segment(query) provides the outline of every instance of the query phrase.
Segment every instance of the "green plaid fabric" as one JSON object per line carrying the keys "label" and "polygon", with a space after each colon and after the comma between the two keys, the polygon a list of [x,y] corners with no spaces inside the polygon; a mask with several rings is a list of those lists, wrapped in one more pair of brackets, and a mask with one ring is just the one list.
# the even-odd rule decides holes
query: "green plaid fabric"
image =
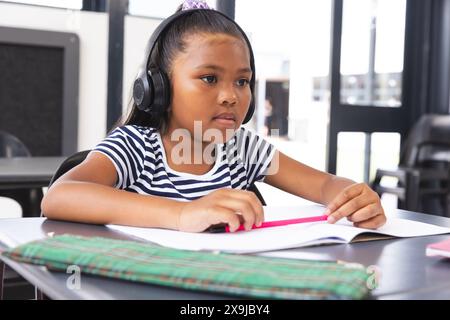
{"label": "green plaid fabric", "polygon": [[289,259],[180,250],[163,247],[154,244],[97,237],[84,237],[72,235],[62,235],[25,244],[3,252],[5,256],[17,261],[45,266],[50,269],[64,271],[71,265],[77,265],[83,273],[113,278],[188,289],[223,293],[246,297],[277,299],[360,299],[368,296],[369,290],[366,284],[369,275],[362,265],[346,264],[331,262]]}

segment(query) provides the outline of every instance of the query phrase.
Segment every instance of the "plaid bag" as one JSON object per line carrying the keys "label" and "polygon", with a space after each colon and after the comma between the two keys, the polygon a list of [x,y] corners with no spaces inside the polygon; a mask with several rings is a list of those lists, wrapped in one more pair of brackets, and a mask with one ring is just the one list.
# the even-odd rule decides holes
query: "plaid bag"
{"label": "plaid bag", "polygon": [[369,290],[366,284],[369,275],[362,265],[320,261],[301,260],[220,253],[188,251],[162,247],[154,244],[97,237],[84,237],[66,234],[24,244],[3,252],[2,255],[17,261],[45,266],[50,269],[64,271],[71,265],[77,265],[82,273],[120,279],[173,287],[222,293],[245,297],[279,299],[360,299],[368,296]]}

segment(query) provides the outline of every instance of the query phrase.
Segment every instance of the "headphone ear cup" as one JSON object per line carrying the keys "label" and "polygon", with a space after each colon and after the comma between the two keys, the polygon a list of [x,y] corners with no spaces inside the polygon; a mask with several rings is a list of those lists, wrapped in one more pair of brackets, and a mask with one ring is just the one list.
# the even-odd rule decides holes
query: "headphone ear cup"
{"label": "headphone ear cup", "polygon": [[145,71],[141,71],[138,76],[134,82],[133,87],[133,99],[135,103],[139,110],[146,111],[148,110],[152,102],[153,98],[153,90],[152,85]]}
{"label": "headphone ear cup", "polygon": [[168,108],[170,104],[171,95],[170,94],[170,82],[167,75],[163,72],[159,70],[153,70],[151,73],[151,77],[154,91],[152,104],[150,107],[151,111],[161,113],[165,112]]}

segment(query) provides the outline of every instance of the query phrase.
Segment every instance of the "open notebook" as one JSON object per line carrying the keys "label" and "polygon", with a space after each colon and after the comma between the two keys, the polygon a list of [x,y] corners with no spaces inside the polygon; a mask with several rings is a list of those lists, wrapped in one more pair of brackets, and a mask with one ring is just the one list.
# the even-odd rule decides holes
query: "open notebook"
{"label": "open notebook", "polygon": [[[358,241],[371,240],[382,237],[415,237],[450,233],[450,229],[429,224],[397,218],[388,218],[388,222],[382,227],[376,230],[372,230],[353,227],[351,223],[344,219],[335,224],[329,224],[325,222],[318,222],[298,224],[231,233],[191,233],[152,228],[141,228],[112,225],[108,225],[108,227],[135,237],[153,242],[163,246],[179,249],[194,250],[217,251],[235,253],[249,253],[271,251],[284,249],[326,244],[347,243]],[[265,207],[265,221],[320,215],[324,213],[324,208],[319,206],[307,206],[298,208],[280,207]]]}

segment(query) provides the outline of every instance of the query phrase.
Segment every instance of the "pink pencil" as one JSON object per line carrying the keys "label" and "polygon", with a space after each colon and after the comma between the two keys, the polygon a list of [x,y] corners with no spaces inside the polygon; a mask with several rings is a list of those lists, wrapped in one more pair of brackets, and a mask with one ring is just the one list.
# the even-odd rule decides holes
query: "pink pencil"
{"label": "pink pencil", "polygon": [[[323,215],[319,216],[316,216],[301,218],[274,221],[264,222],[258,227],[253,225],[252,229],[256,229],[288,225],[293,224],[306,223],[322,221],[326,221],[328,217],[327,215]],[[229,225],[219,224],[221,225],[212,226],[206,230],[215,233],[226,232],[230,232]],[[242,224],[236,231],[244,231],[245,229]]]}

